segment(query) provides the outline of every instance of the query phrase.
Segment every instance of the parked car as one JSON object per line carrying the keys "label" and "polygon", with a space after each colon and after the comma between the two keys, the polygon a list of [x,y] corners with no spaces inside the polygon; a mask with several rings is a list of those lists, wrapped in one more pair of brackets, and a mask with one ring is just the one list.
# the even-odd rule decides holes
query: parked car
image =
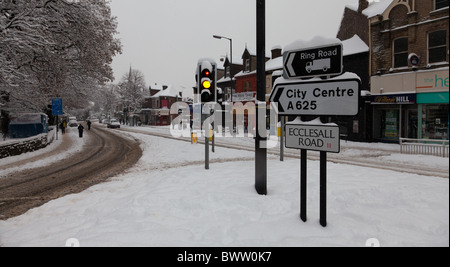
{"label": "parked car", "polygon": [[113,119],[111,119],[107,125],[107,128],[120,128],[120,124],[117,120]]}
{"label": "parked car", "polygon": [[78,127],[78,122],[75,120],[69,120],[68,126],[71,127]]}

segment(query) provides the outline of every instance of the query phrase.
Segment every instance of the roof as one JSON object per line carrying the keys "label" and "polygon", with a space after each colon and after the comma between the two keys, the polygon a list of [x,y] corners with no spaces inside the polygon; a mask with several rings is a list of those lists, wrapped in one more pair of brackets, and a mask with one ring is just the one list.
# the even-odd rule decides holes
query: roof
{"label": "roof", "polygon": [[369,48],[365,42],[357,35],[354,35],[352,38],[342,41],[343,47],[343,56],[347,56],[360,53],[369,52]]}
{"label": "roof", "polygon": [[151,90],[159,90],[159,91],[163,90],[163,86],[166,86],[162,84],[155,83],[155,84],[150,85]]}
{"label": "roof", "polygon": [[376,2],[372,2],[369,6],[369,7],[364,10],[363,13],[365,15],[369,18],[375,17],[375,16],[383,14],[389,7],[393,2],[395,0],[380,0]]}
{"label": "roof", "polygon": [[180,92],[182,92],[182,91],[175,89],[173,86],[169,85],[167,89],[163,90],[162,90],[153,96],[153,98],[164,97],[180,97]]}
{"label": "roof", "polygon": [[277,58],[268,60],[266,63],[266,71],[272,71],[276,70],[283,69],[283,57],[279,57]]}

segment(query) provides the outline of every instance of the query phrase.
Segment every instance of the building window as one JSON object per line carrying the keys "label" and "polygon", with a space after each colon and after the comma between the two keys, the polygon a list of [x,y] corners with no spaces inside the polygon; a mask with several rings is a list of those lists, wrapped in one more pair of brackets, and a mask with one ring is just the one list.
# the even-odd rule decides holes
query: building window
{"label": "building window", "polygon": [[245,68],[246,72],[250,72],[250,59],[246,59],[245,62]]}
{"label": "building window", "polygon": [[446,62],[447,60],[447,37],[446,39],[447,31],[445,30],[440,30],[430,33],[429,32],[428,45],[428,53],[429,55],[428,59],[429,63]]}
{"label": "building window", "polygon": [[440,8],[448,7],[449,5],[449,0],[435,0],[435,10],[442,9]]}
{"label": "building window", "polygon": [[449,136],[448,135],[449,124],[448,126],[449,116],[449,104],[432,104],[430,105],[424,105],[422,111],[422,138],[429,139],[444,140],[448,140]]}
{"label": "building window", "polygon": [[246,81],[245,83],[244,81],[244,92],[251,92],[251,83],[250,81]]}
{"label": "building window", "polygon": [[231,70],[230,66],[227,66],[226,69],[226,77],[229,77],[227,78],[231,77],[231,72],[230,68]]}
{"label": "building window", "polygon": [[394,68],[405,67],[409,66],[408,65],[408,37],[403,37],[405,38],[401,38],[394,40]]}

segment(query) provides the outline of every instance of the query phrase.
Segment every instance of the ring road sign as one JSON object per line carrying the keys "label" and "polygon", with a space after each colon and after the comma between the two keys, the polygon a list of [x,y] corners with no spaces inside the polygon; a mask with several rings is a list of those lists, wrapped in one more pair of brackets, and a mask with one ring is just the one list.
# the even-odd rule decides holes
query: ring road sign
{"label": "ring road sign", "polygon": [[283,55],[284,69],[283,74],[285,79],[305,78],[323,76],[340,75],[343,71],[343,62],[342,43],[338,44],[334,44],[322,47],[310,48],[302,50],[290,51],[286,51]]}
{"label": "ring road sign", "polygon": [[282,83],[276,84],[270,97],[270,102],[278,103],[278,111],[279,115],[288,115],[295,116],[305,115],[328,116],[334,115],[339,116],[355,116],[359,113],[360,101],[360,79],[330,79],[332,80],[310,81],[304,81],[300,80],[294,83]]}
{"label": "ring road sign", "polygon": [[340,151],[340,131],[338,125],[334,124],[311,125],[307,124],[286,124],[286,148],[301,149],[324,152],[339,153]]}

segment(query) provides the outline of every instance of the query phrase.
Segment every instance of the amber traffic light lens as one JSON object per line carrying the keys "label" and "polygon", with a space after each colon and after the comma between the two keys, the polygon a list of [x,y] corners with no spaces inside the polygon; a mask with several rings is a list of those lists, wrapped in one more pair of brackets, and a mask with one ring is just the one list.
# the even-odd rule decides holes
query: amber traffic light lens
{"label": "amber traffic light lens", "polygon": [[212,86],[211,85],[210,81],[203,81],[202,86],[204,87],[202,88],[208,89]]}

